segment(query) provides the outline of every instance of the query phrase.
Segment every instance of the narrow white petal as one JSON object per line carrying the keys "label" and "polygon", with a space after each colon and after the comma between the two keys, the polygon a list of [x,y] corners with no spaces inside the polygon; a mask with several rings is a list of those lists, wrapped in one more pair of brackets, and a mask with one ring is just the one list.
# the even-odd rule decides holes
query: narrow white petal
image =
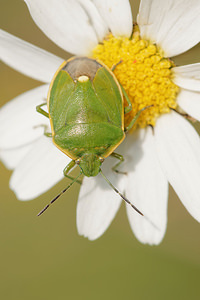
{"label": "narrow white petal", "polygon": [[48,1],[50,0],[25,0],[28,6],[31,15],[33,19],[43,32],[59,46],[65,50],[74,54],[79,55],[88,55],[91,51],[98,43],[98,36],[96,32],[97,28],[97,24],[95,22],[95,27],[93,27],[94,20],[91,17],[91,10],[88,12],[85,5],[81,5],[80,1],[74,0],[59,0],[61,1],[54,0]]}
{"label": "narrow white petal", "polygon": [[47,97],[48,85],[43,85],[30,91],[26,92],[4,105],[0,110],[0,149],[6,149],[15,148],[20,146],[25,145],[33,141],[39,137],[44,134],[44,128],[39,125],[49,125],[49,119],[36,112],[36,106],[44,102],[45,98]]}
{"label": "narrow white petal", "polygon": [[16,37],[0,29],[0,59],[13,68],[27,76],[40,81],[45,82],[50,82],[54,74],[63,61],[64,60],[44,50],[35,46]]}
{"label": "narrow white petal", "polygon": [[111,31],[115,36],[123,36],[130,37],[131,33],[132,33],[133,23],[131,9],[130,4],[128,0],[93,0],[93,1],[104,19]]}
{"label": "narrow white petal", "polygon": [[[80,191],[77,207],[77,227],[79,234],[89,238],[91,240],[96,239],[102,235],[111,223],[117,212],[121,203],[121,199],[119,195],[115,193],[109,185],[105,181],[100,174],[93,178],[89,178],[85,177],[82,185]],[[110,168],[117,162],[109,157],[104,163],[103,170],[106,175],[112,183],[118,188],[122,191],[122,182],[123,178],[119,174],[115,174]]]}
{"label": "narrow white petal", "polygon": [[173,80],[175,84],[182,88],[200,92],[200,63],[195,63],[197,64],[192,64],[173,68],[174,75],[174,79]]}
{"label": "narrow white petal", "polygon": [[182,89],[181,89],[177,98],[177,101],[181,108],[192,117],[197,120],[200,121],[200,92],[194,92]]}
{"label": "narrow white petal", "polygon": [[63,170],[68,163],[69,163],[70,159],[53,145],[51,138],[43,136],[35,142],[33,146],[17,167],[13,173],[11,177],[10,184],[10,188],[15,192],[18,199],[23,200],[30,200],[40,195],[48,190],[63,178]]}
{"label": "narrow white petal", "polygon": [[28,153],[33,145],[33,143],[32,143],[25,146],[20,147],[6,150],[0,150],[0,158],[1,160],[8,169],[14,169],[25,155]]}
{"label": "narrow white petal", "polygon": [[141,36],[144,38],[151,40],[151,42],[155,43],[159,46],[164,50],[166,56],[171,57],[177,55],[186,51],[191,48],[195,45],[200,41],[200,0],[181,0],[177,1],[171,0],[166,1],[154,0],[141,0],[139,12],[137,19],[140,28]]}
{"label": "narrow white petal", "polygon": [[144,217],[137,213],[130,205],[126,205],[129,222],[134,233],[140,242],[151,244],[159,244],[163,238],[166,230],[167,220],[168,183],[159,163],[155,149],[155,144],[153,134],[151,128],[138,130],[134,133],[127,136],[123,146],[126,150],[123,151],[127,153],[124,156],[126,159],[123,170],[128,171],[126,190],[126,196],[144,215]]}
{"label": "narrow white petal", "polygon": [[158,119],[155,128],[155,137],[158,157],[162,167],[170,183],[173,187],[182,202],[191,215],[197,220],[200,221],[200,186],[199,182],[200,174],[200,140],[198,135],[192,125],[182,117],[174,112],[169,113],[171,114],[165,114]]}
{"label": "narrow white petal", "polygon": [[108,32],[108,27],[106,23],[107,22],[104,22],[103,18],[100,14],[97,8],[92,2],[91,0],[78,0],[78,1],[85,10],[96,34],[98,39],[98,41],[102,41],[107,34]]}

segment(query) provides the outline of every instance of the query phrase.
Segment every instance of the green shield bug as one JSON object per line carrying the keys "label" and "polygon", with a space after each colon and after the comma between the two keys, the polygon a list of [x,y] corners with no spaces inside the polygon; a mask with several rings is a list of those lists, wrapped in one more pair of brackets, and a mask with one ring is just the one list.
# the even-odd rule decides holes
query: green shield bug
{"label": "green shield bug", "polygon": [[[47,136],[51,136],[56,147],[57,147],[73,160],[64,169],[64,175],[72,180],[68,187],[52,200],[38,215],[42,214],[49,206],[75,182],[77,182],[81,174],[89,177],[96,176],[99,172],[112,188],[128,203],[138,212],[142,215],[142,213],[121,194],[112,184],[102,172],[101,165],[106,158],[110,155],[120,160],[112,169],[118,173],[117,167],[124,160],[122,156],[113,151],[121,144],[125,137],[125,132],[132,127],[142,110],[138,112],[128,127],[124,129],[124,113],[128,112],[132,109],[132,105],[126,93],[119,83],[110,69],[100,62],[94,59],[86,57],[73,57],[62,64],[56,72],[50,85],[47,100],[48,113],[42,109],[43,104],[36,107],[37,111],[49,118],[52,134],[44,132]],[[79,175],[75,178],[69,177],[69,173],[75,165],[79,165],[80,169]],[[124,108],[123,96],[127,99],[128,106]]]}

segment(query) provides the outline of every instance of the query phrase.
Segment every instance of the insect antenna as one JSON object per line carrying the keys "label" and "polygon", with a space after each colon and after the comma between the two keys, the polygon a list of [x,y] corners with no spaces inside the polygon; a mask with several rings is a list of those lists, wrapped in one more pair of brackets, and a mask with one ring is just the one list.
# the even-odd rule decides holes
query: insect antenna
{"label": "insect antenna", "polygon": [[111,187],[116,193],[120,195],[123,200],[127,203],[136,211],[141,215],[144,216],[142,212],[135,207],[137,206],[135,206],[121,193],[120,192],[109,180],[103,173],[101,169],[100,168],[100,172],[102,176]]}
{"label": "insect antenna", "polygon": [[51,201],[51,202],[44,207],[37,215],[38,216],[39,216],[45,212],[49,207],[51,204],[52,204],[63,194],[73,185],[82,174],[82,170],[77,177],[73,179],[71,183],[63,190],[52,200]]}

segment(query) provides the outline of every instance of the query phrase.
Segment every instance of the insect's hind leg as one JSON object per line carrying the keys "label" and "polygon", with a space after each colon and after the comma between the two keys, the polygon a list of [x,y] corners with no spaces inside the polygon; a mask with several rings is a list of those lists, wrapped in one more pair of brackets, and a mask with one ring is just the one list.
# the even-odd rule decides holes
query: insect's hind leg
{"label": "insect's hind leg", "polygon": [[[124,107],[124,112],[125,114],[131,111],[132,109],[132,104],[125,90],[120,82],[119,83],[119,84],[121,88],[123,94],[128,104],[128,106]],[[115,69],[121,62],[122,64],[122,60],[120,60],[120,61],[112,66],[111,70],[113,73]]]}
{"label": "insect's hind leg", "polygon": [[132,110],[132,104],[128,96],[128,95],[122,85],[120,84],[121,89],[124,96],[128,104],[128,106],[124,107],[124,114],[126,114]]}
{"label": "insect's hind leg", "polygon": [[[43,106],[47,104],[45,103],[43,103],[37,106],[36,107],[36,111],[41,114],[48,118],[49,118],[49,114],[44,110],[41,108]],[[44,127],[44,135],[48,137],[52,137],[52,135],[49,131],[48,133],[48,126],[43,124],[39,125],[34,127],[36,128],[39,127]]]}
{"label": "insect's hind leg", "polygon": [[36,111],[41,114],[48,118],[49,118],[49,113],[48,113],[40,107],[42,107],[43,106],[47,104],[45,103],[43,103],[37,106],[36,107]]}
{"label": "insect's hind leg", "polygon": [[122,163],[124,162],[124,158],[123,155],[121,155],[117,153],[114,152],[110,155],[113,157],[114,157],[120,161],[112,167],[112,170],[117,173],[120,174],[128,175],[126,174],[128,173],[120,171],[117,169],[121,164]]}
{"label": "insect's hind leg", "polygon": [[52,133],[48,132],[49,127],[47,127],[49,126],[45,124],[42,124],[34,126],[34,128],[43,127],[44,129],[44,135],[48,137],[52,137]]}
{"label": "insect's hind leg", "polygon": [[[128,106],[124,107],[124,114],[125,114],[129,113],[132,109],[132,103],[130,99],[129,98],[129,97],[124,88],[121,84],[120,82],[119,84],[120,86],[124,97],[126,100],[128,104]],[[137,112],[135,116],[130,123],[124,130],[126,132],[130,130],[133,126],[135,122],[136,122],[142,111],[143,111],[148,108],[152,107],[154,105],[151,105],[147,106]],[[120,63],[119,61],[118,65]],[[116,67],[115,65],[114,68]]]}
{"label": "insect's hind leg", "polygon": [[[69,163],[68,164],[64,169],[63,172],[64,176],[68,178],[73,181],[75,178],[73,177],[68,175],[68,173],[72,170],[75,165],[75,161],[73,160]],[[81,180],[77,180],[76,183],[82,184],[82,181]]]}
{"label": "insect's hind leg", "polygon": [[135,122],[136,122],[142,111],[144,111],[144,110],[149,108],[153,106],[154,105],[151,105],[147,106],[138,111],[130,123],[124,130],[126,132],[130,130],[133,126]]}

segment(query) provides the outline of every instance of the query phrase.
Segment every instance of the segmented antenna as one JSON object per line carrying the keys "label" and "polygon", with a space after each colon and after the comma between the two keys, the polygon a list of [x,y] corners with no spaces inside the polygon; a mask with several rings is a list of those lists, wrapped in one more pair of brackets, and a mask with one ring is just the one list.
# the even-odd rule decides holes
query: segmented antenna
{"label": "segmented antenna", "polygon": [[120,195],[123,200],[127,203],[137,212],[145,218],[143,219],[146,219],[155,229],[160,231],[160,229],[152,220],[147,217],[135,206],[123,195],[120,193],[118,189],[114,186],[113,185],[109,180],[103,173],[101,169],[100,168],[100,172],[102,176],[115,192]]}
{"label": "segmented antenna", "polygon": [[44,207],[37,215],[38,216],[39,216],[45,212],[49,207],[51,204],[52,204],[63,194],[73,185],[82,174],[82,170],[77,177],[73,179],[73,181],[63,190],[52,200],[51,201],[51,202]]}
{"label": "segmented antenna", "polygon": [[123,200],[127,203],[136,211],[141,215],[144,216],[142,212],[136,208],[137,207],[133,205],[124,195],[120,193],[118,189],[113,185],[103,173],[101,169],[100,168],[100,172],[102,176],[106,181],[112,188],[116,193],[120,195]]}

